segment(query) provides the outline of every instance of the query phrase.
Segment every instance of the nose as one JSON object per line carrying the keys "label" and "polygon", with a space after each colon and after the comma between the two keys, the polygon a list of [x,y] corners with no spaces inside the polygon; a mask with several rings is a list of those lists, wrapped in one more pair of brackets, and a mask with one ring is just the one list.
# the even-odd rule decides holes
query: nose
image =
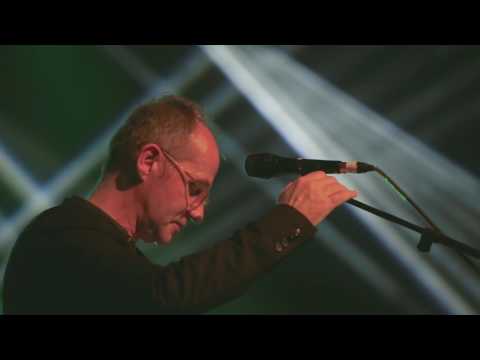
{"label": "nose", "polygon": [[205,213],[205,208],[203,204],[202,205],[198,207],[195,209],[189,211],[189,216],[195,223],[199,223],[203,222],[204,217]]}

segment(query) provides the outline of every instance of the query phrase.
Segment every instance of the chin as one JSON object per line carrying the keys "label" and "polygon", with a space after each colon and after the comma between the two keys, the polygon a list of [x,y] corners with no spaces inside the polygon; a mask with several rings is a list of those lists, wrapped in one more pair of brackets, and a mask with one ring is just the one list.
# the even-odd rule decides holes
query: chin
{"label": "chin", "polygon": [[156,243],[160,245],[168,245],[171,243],[176,232],[169,226],[160,226],[153,223],[152,222],[151,226],[144,228],[144,232],[142,238],[145,243],[151,244]]}
{"label": "chin", "polygon": [[156,235],[154,240],[152,240],[152,242],[156,242],[159,244],[164,245],[168,245],[172,243],[174,237],[174,233],[170,231],[168,230],[170,229],[158,229],[160,230]]}
{"label": "chin", "polygon": [[161,245],[170,245],[172,243],[173,239],[173,237],[168,237],[170,238],[165,238],[157,239],[156,242]]}

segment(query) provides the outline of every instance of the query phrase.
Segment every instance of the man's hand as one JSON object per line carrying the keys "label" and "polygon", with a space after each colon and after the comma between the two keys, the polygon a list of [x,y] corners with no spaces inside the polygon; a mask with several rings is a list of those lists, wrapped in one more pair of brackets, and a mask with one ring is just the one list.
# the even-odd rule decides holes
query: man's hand
{"label": "man's hand", "polygon": [[355,191],[349,190],[343,185],[339,183],[335,177],[326,175],[324,172],[316,171],[300,177],[296,180],[288,184],[283,190],[278,199],[278,204],[285,204],[294,207],[306,217],[307,217],[314,226],[318,224],[334,210],[338,206],[359,194]]}

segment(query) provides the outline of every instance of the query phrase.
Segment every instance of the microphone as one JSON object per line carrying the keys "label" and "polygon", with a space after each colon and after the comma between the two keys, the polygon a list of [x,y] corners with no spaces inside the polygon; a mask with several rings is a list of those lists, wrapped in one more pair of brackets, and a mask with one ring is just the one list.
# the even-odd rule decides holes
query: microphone
{"label": "microphone", "polygon": [[351,161],[345,162],[339,161],[313,160],[297,158],[287,158],[267,153],[260,153],[258,154],[252,154],[247,157],[245,163],[245,168],[246,172],[249,176],[263,178],[267,179],[273,177],[291,174],[299,174],[304,175],[311,172],[318,171],[323,171],[326,173],[362,173],[375,170],[374,166],[369,164],[356,161]]}

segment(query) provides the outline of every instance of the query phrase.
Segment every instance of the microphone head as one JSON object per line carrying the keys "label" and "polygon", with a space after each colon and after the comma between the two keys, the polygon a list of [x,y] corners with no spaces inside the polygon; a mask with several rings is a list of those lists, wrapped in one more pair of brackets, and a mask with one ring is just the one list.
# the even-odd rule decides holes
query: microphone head
{"label": "microphone head", "polygon": [[277,170],[278,157],[274,155],[266,153],[260,153],[258,154],[252,154],[247,157],[245,163],[245,170],[248,176],[263,178],[267,179],[272,177],[277,173],[278,169]]}
{"label": "microphone head", "polygon": [[246,172],[249,176],[267,179],[274,177],[292,174],[303,175],[320,170],[329,173],[363,172],[372,170],[364,166],[364,163],[358,163],[362,165],[361,169],[357,169],[357,162],[348,162],[354,165],[352,169],[345,167],[346,163],[340,161],[322,160],[312,160],[297,158],[287,158],[267,153],[261,153],[257,154],[252,154],[247,157],[245,163],[245,168]]}

